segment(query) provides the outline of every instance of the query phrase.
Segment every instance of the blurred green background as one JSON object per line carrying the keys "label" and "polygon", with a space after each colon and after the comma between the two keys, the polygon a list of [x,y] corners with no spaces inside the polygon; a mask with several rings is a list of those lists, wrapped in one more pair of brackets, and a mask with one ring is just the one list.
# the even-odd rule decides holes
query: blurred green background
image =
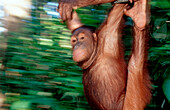
{"label": "blurred green background", "polygon": [[[70,43],[70,33],[65,24],[60,21],[58,13],[56,12],[57,0],[1,0],[0,3],[0,110],[89,110],[90,108],[84,96],[82,82],[82,73],[80,68],[73,62]],[[151,103],[147,106],[146,110],[170,110],[170,35],[170,0],[153,0],[150,2],[151,6],[151,15],[149,49],[148,68],[152,79],[153,95]],[[106,4],[76,9],[83,23],[92,26],[99,27],[103,20],[107,17],[111,4]],[[132,35],[131,32],[132,22],[129,18],[125,17],[126,21],[126,27],[124,31],[125,58],[127,59],[131,50]]]}

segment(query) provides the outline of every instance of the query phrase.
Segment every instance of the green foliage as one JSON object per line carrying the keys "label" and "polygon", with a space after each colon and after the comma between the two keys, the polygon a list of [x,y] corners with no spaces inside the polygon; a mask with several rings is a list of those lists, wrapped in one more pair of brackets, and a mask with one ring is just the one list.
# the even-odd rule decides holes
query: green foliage
{"label": "green foliage", "polygon": [[[70,42],[70,38],[71,32],[67,29],[66,25],[61,23],[59,19],[48,16],[46,14],[42,7],[46,2],[42,1],[33,3],[34,9],[32,9],[30,19],[22,19],[22,25],[17,33],[12,31],[7,34],[0,36],[0,42],[1,44],[5,42],[7,43],[7,49],[3,51],[4,55],[0,55],[0,65],[1,69],[0,74],[0,84],[1,92],[6,95],[6,99],[5,104],[9,104],[11,106],[3,106],[3,108],[14,110],[76,110],[86,110],[90,109],[88,105],[84,96],[82,82],[82,74],[81,70],[72,60],[72,56]],[[160,1],[154,0],[151,2],[152,8],[151,25],[152,27],[150,31],[151,38],[149,44],[150,45],[148,67],[152,78],[153,84],[153,98],[151,104],[145,109],[150,110],[158,110],[162,109],[164,110],[168,110],[168,103],[170,91],[169,90],[170,81],[169,75],[170,71],[169,68],[170,60],[169,56],[170,44],[169,38],[170,34],[169,29],[170,4],[168,0]],[[77,11],[79,14],[83,23],[92,26],[99,27],[103,20],[105,19],[109,9],[111,7],[110,3],[97,6],[91,6],[83,8],[78,9]],[[124,43],[126,47],[126,57],[127,59],[131,50],[131,46],[130,42],[132,39],[130,29],[126,29],[125,32]],[[133,24],[130,19],[126,23],[128,26]],[[0,47],[0,52],[4,45]]]}
{"label": "green foliage", "polygon": [[165,80],[164,80],[162,88],[163,88],[163,91],[169,102],[170,102],[170,73]]}

